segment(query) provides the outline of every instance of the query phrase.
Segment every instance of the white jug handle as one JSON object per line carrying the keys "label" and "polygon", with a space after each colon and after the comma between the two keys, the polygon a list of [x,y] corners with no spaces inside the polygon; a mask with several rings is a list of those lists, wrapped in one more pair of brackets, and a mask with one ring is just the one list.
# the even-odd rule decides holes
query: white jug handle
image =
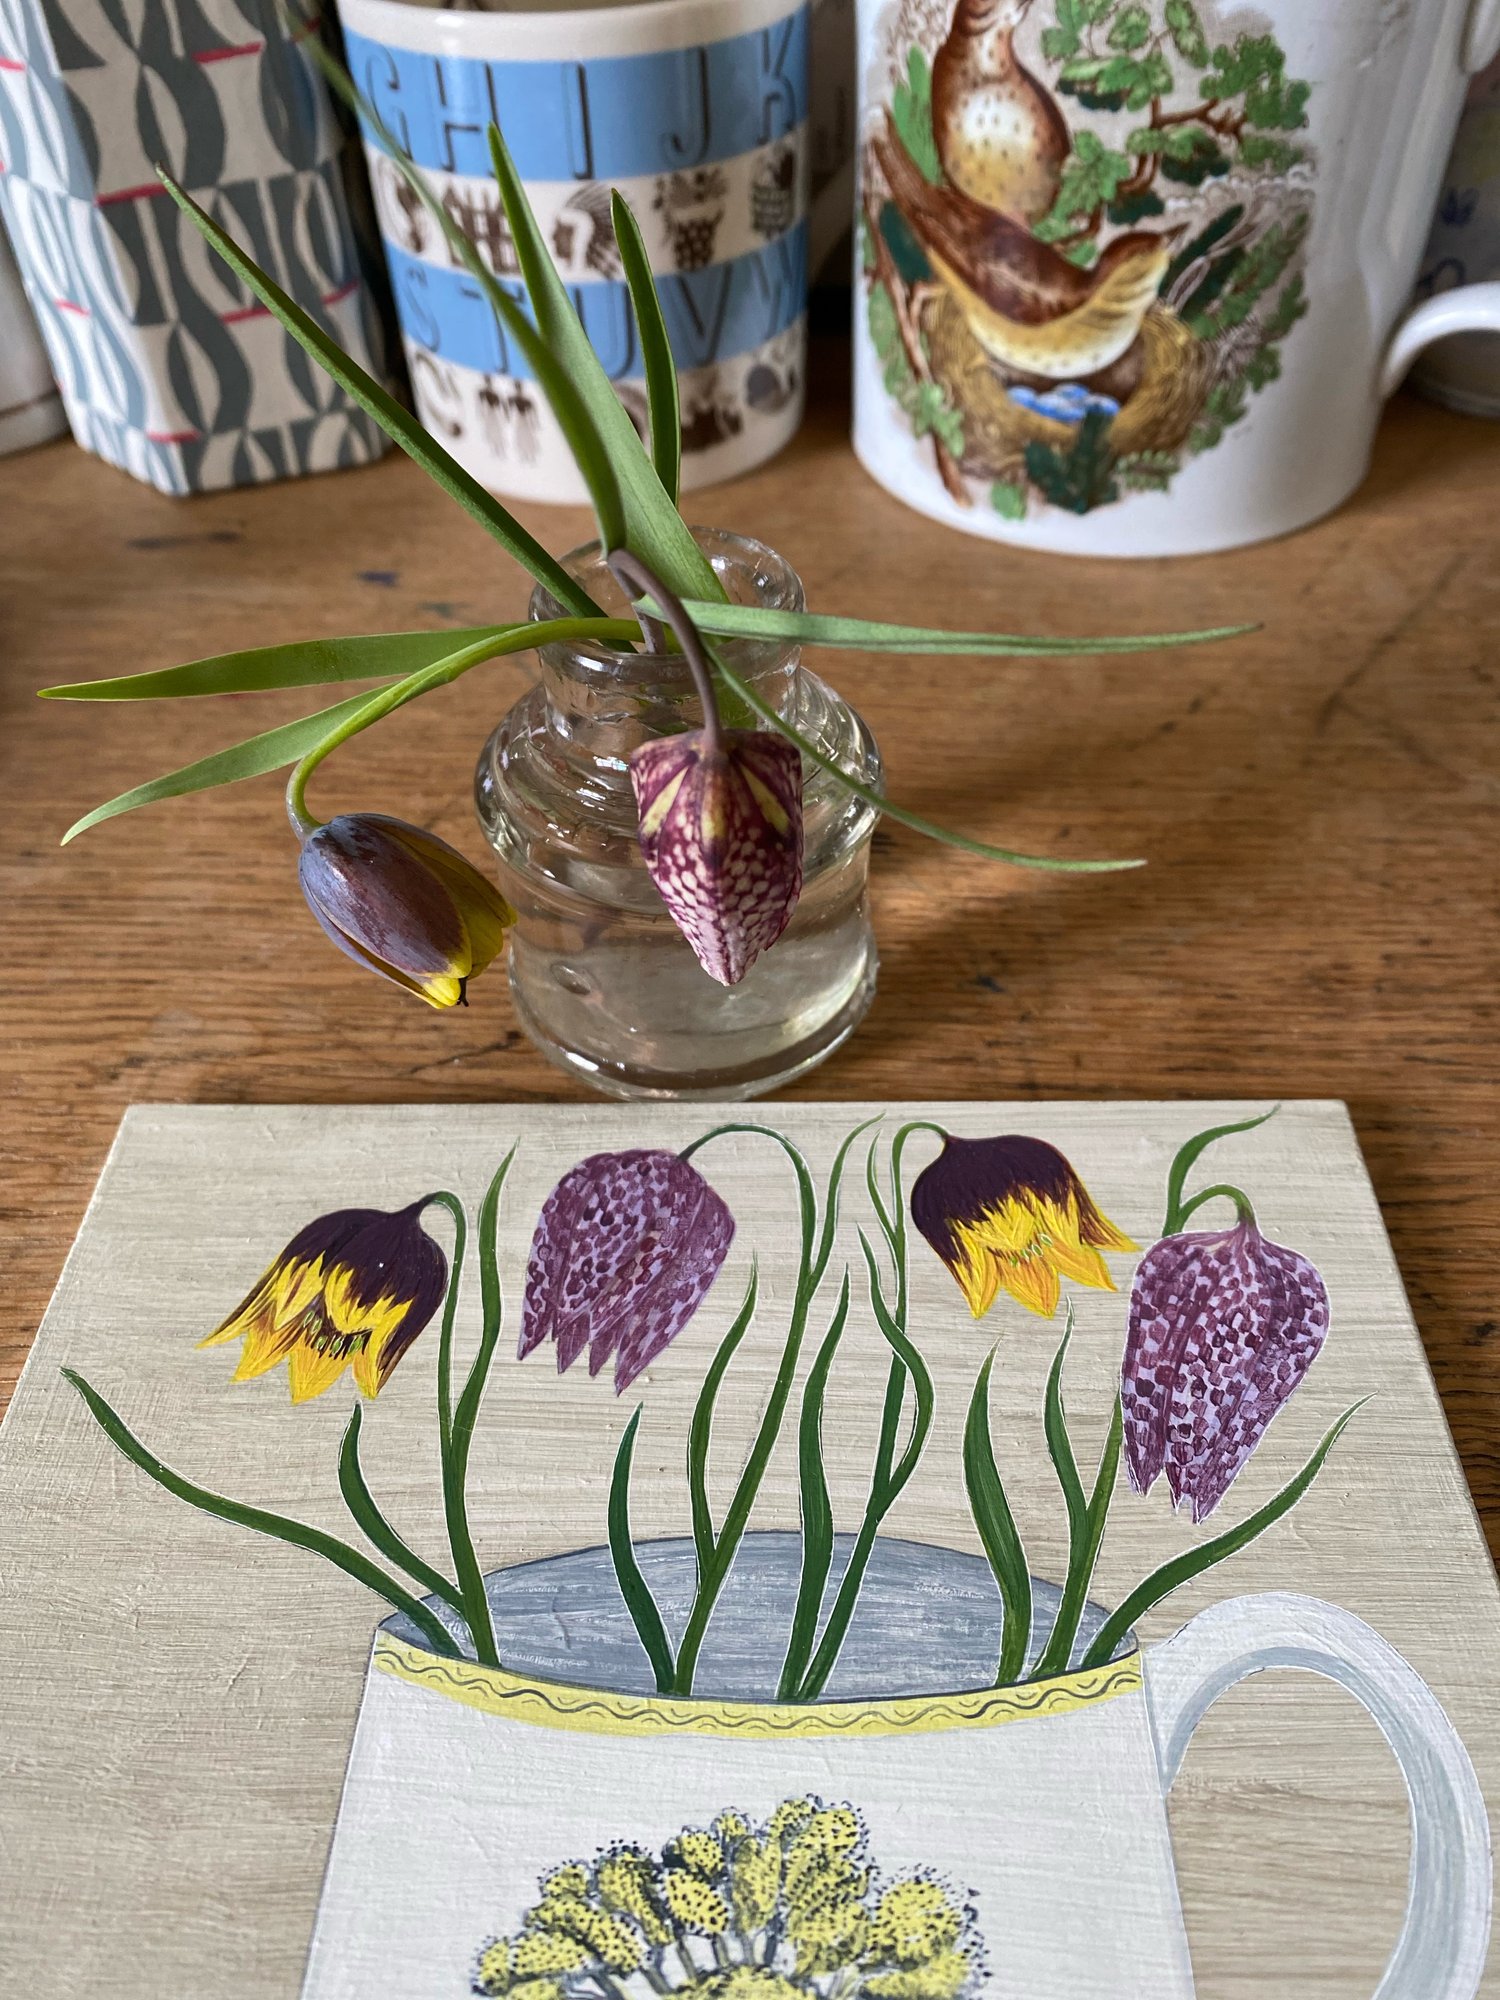
{"label": "white jug handle", "polygon": [[1172,1784],[1198,1721],[1218,1696],[1249,1675],[1276,1666],[1318,1673],[1352,1692],[1376,1722],[1397,1757],[1410,1801],[1411,1845],[1408,1902],[1402,1929],[1374,2000],[1472,2000],[1482,1973],[1490,1935],[1492,1873],[1489,1824],[1484,1799],[1469,1756],[1439,1703],[1420,1676],[1387,1642],[1354,1614],[1315,1599],[1286,1592],[1238,1598],[1209,1608],[1146,1657],[1145,1684],[1164,1789]]}
{"label": "white jug handle", "polygon": [[1393,393],[1420,352],[1437,340],[1454,333],[1480,331],[1500,333],[1500,279],[1457,286],[1418,305],[1398,324],[1386,348],[1380,371],[1379,392],[1382,399]]}

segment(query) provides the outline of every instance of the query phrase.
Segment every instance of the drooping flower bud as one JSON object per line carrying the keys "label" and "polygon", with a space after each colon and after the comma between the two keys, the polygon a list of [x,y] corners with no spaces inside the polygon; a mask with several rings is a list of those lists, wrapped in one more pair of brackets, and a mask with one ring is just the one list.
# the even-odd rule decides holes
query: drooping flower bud
{"label": "drooping flower bud", "polygon": [[526,1274],[519,1356],[523,1359],[548,1339],[555,1344],[561,1373],[587,1348],[592,1376],[614,1356],[617,1395],[683,1330],[708,1292],[729,1250],[735,1224],[727,1205],[691,1163],[668,1151],[639,1149],[591,1156],[564,1174],[544,1203],[534,1235]]}
{"label": "drooping flower bud", "polygon": [[315,917],[330,940],[350,957],[439,1008],[464,1003],[468,981],[478,976],[499,954],[516,913],[496,888],[457,850],[430,832],[387,815],[358,813],[339,816],[306,834],[298,867],[302,890]]}
{"label": "drooping flower bud", "polygon": [[1175,1505],[1189,1499],[1195,1523],[1212,1513],[1259,1443],[1269,1423],[1303,1379],[1322,1345],[1330,1323],[1328,1295],[1318,1270],[1299,1253],[1268,1240],[1247,1214],[1236,1226],[1221,1232],[1187,1232],[1162,1238],[1144,1256],[1137,1270],[1131,1298],[1121,1389],[1127,1469],[1133,1489],[1144,1494],[1164,1470]]}
{"label": "drooping flower bud", "polygon": [[669,911],[706,972],[726,987],[740,982],[761,953],[780,937],[791,917],[802,888],[803,834],[801,759],[796,749],[782,738],[761,732],[725,731],[715,741],[706,730],[640,744],[630,755],[630,773],[640,814],[639,842],[645,863]]}
{"label": "drooping flower bud", "polygon": [[263,1375],[285,1360],[293,1403],[320,1396],[351,1365],[358,1388],[366,1397],[376,1396],[442,1300],[447,1282],[447,1260],[441,1247],[420,1225],[425,1200],[398,1212],[358,1209],[335,1211],[315,1219],[294,1236],[238,1307],[198,1345],[208,1347],[244,1340],[233,1380],[240,1383]]}

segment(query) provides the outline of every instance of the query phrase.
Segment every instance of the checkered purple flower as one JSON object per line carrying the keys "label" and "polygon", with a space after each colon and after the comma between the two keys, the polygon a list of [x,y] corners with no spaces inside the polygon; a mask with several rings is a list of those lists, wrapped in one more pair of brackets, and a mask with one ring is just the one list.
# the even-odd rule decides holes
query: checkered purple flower
{"label": "checkered purple flower", "polygon": [[1196,1523],[1212,1513],[1261,1440],[1268,1425],[1305,1376],[1323,1343],[1329,1324],[1329,1299],[1319,1271],[1300,1253],[1270,1241],[1248,1217],[1226,1231],[1177,1233],[1155,1242],[1138,1266],[1131,1297],[1122,1383],[1126,1462],[1132,1487],[1144,1494],[1164,1470],[1175,1506],[1188,1499]]}
{"label": "checkered purple flower", "polygon": [[801,760],[798,751],[782,737],[762,732],[700,730],[648,741],[631,752],[630,771],[640,813],[639,841],[644,861],[670,913],[707,973],[725,986],[739,984],[760,954],[778,940],[792,915],[802,887],[803,841]]}
{"label": "checkered purple flower", "polygon": [[683,1330],[711,1287],[730,1247],[735,1227],[728,1207],[693,1165],[671,1152],[640,1149],[590,1156],[566,1173],[546,1198],[534,1235],[526,1274],[519,1356],[524,1358],[549,1339],[556,1346],[558,1371],[563,1372],[588,1348],[590,1375],[597,1375],[613,1356],[617,1395]]}

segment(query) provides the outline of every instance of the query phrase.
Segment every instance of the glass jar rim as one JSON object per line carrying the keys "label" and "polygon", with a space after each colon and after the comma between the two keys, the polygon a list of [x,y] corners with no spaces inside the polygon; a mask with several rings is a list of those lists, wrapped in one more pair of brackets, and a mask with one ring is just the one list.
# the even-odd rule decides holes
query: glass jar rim
{"label": "glass jar rim", "polygon": [[[802,612],[806,603],[801,578],[784,556],[760,539],[732,531],[690,525],[690,532],[711,561],[715,554],[742,559],[745,568],[767,579],[771,586],[751,600],[766,608]],[[550,659],[566,660],[571,672],[596,673],[614,683],[661,684],[663,673],[662,655],[620,650],[589,640],[555,641],[538,650]],[[764,672],[796,648],[796,641],[741,638],[715,638],[714,647],[742,677]],[[561,558],[562,566],[579,581],[591,587],[600,583],[619,603],[603,606],[609,615],[627,615],[624,593],[604,566],[602,544],[596,539],[576,547]],[[569,616],[568,610],[543,583],[536,582],[528,604],[529,618],[535,622]]]}

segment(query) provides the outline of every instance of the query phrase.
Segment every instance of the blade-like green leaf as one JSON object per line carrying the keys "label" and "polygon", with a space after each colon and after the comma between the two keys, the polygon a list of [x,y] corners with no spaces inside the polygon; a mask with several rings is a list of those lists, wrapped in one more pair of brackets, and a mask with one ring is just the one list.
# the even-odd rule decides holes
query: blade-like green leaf
{"label": "blade-like green leaf", "polygon": [[696,1401],[690,1427],[687,1460],[693,1538],[700,1575],[707,1569],[715,1554],[716,1540],[707,1483],[714,1408],[723,1378],[734,1355],[753,1321],[758,1291],[758,1265],[753,1257],[746,1291],[739,1313],[722,1339],[707,1370]]}
{"label": "blade-like green leaf", "polygon": [[1237,1526],[1163,1564],[1138,1586],[1102,1625],[1081,1664],[1085,1669],[1106,1663],[1132,1627],[1158,1602],[1175,1590],[1244,1547],[1290,1511],[1311,1485],[1339,1436],[1366,1399],[1361,1399],[1336,1420],[1304,1466],[1271,1500]]}
{"label": "blade-like green leaf", "polygon": [[[801,642],[807,645],[867,652],[943,656],[1068,657],[1135,652],[1221,640],[1260,629],[1251,624],[1162,634],[1063,638],[947,630],[685,598],[685,608],[702,631],[722,637]],[[647,599],[648,612],[656,609]]]}
{"label": "blade-like green leaf", "polygon": [[799,1477],[802,1553],[798,1592],[778,1690],[780,1701],[796,1701],[812,1652],[834,1549],[834,1518],[824,1464],[822,1425],[828,1378],[847,1323],[851,1282],[846,1268],[835,1312],[814,1360],[804,1390],[798,1430]]}
{"label": "blade-like green leaf", "polygon": [[1189,1138],[1179,1149],[1169,1169],[1163,1236],[1178,1233],[1184,1225],[1184,1192],[1188,1174],[1204,1152],[1221,1138],[1252,1130],[1269,1120],[1280,1108],[1279,1103],[1266,1112],[1243,1120],[1207,1129]]}
{"label": "blade-like green leaf", "polygon": [[550,255],[498,127],[490,126],[491,159],[539,334],[583,397],[618,478],[626,522],[625,545],[649,565],[669,588],[684,596],[720,602],[724,594],[715,573],[681,517],[595,353]]}
{"label": "blade-like green leaf", "polygon": [[354,1520],[378,1551],[417,1582],[428,1593],[439,1597],[462,1618],[466,1613],[455,1586],[421,1558],[389,1523],[370,1490],[360,1461],[359,1442],[362,1419],[361,1407],[356,1403],[351,1411],[341,1447],[338,1471],[340,1490]]}
{"label": "blade-like green leaf", "polygon": [[150,803],[235,782],[295,764],[344,720],[354,717],[371,697],[363,692],[333,706],[284,724],[136,787],[99,806],[74,823],[63,836],[64,845],[89,828],[115,816]]}
{"label": "blade-like green leaf", "polygon": [[995,1686],[1017,1683],[1024,1671],[1032,1614],[1032,1588],[1026,1556],[995,1460],[990,1431],[988,1402],[990,1380],[995,1354],[992,1350],[979,1373],[970,1403],[964,1432],[963,1457],[965,1484],[973,1517],[1000,1592],[1004,1612]]}
{"label": "blade-like green leaf", "polygon": [[309,640],[224,654],[164,669],[46,688],[38,692],[46,699],[115,701],[209,696],[334,683],[348,680],[403,677],[508,628],[484,627]]}
{"label": "blade-like green leaf", "polygon": [[665,1694],[673,1690],[675,1667],[671,1645],[657,1605],[635,1556],[629,1521],[629,1486],[635,1439],[644,1406],[637,1406],[625,1429],[616,1455],[609,1496],[607,1522],[610,1552],[619,1587],[654,1674],[658,1692]]}
{"label": "blade-like green leaf", "polygon": [[679,388],[675,362],[648,254],[639,225],[629,205],[617,189],[611,191],[611,215],[633,308],[645,371],[652,459],[664,490],[676,506],[680,493],[681,455],[681,416]]}
{"label": "blade-like green leaf", "polygon": [[1145,865],[1141,860],[1072,860],[1031,856],[976,840],[942,827],[898,805],[853,776],[792,725],[752,687],[726,665],[720,652],[706,647],[715,668],[727,685],[746,705],[793,744],[807,760],[837,779],[854,795],[885,816],[939,842],[1003,864],[1051,872],[1092,874],[1133,869]]}
{"label": "blade-like green leaf", "polygon": [[119,1451],[164,1490],[205,1513],[319,1555],[379,1595],[404,1614],[421,1633],[430,1650],[445,1657],[460,1657],[460,1649],[432,1611],[358,1550],[323,1531],[281,1515],[235,1501],[197,1485],[171,1469],[132,1433],[105,1398],[73,1369],[63,1368],[61,1373],[82,1398],[96,1422]]}
{"label": "blade-like green leaf", "polygon": [[519,305],[499,283],[470,238],[461,229],[374,107],[315,34],[305,44],[333,88],[359,115],[431,215],[455,254],[479,285],[506,333],[517,343],[552,409],[593,503],[604,547],[616,547],[626,531],[621,489],[612,451],[575,379],[571,363],[529,320]]}
{"label": "blade-like green leaf", "polygon": [[[564,605],[584,616],[599,611],[591,598],[533,536],[432,438],[430,434],[354,361],[246,255],[228,234],[163,170],[158,175],[169,194],[209,242],[281,324],[413,460]],[[320,47],[314,35],[306,46]]]}

